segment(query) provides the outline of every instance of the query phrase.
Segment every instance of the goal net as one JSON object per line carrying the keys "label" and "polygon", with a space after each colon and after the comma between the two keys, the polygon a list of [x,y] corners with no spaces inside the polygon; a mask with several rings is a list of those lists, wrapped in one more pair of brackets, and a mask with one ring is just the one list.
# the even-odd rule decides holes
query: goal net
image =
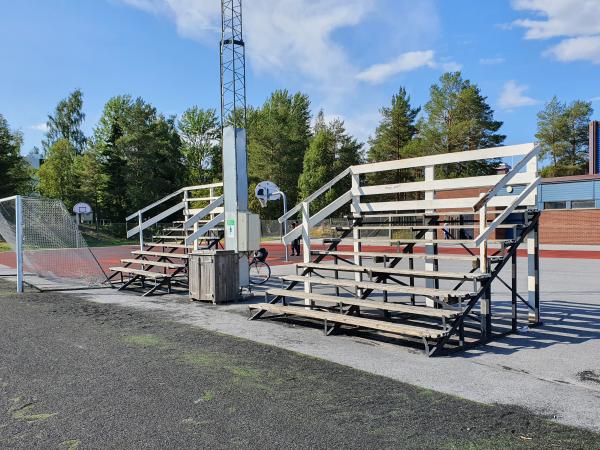
{"label": "goal net", "polygon": [[[72,216],[60,200],[35,197],[20,197],[21,210],[22,262],[24,276],[27,283],[42,289],[58,288],[71,285],[78,286],[92,286],[99,285],[105,281],[106,277],[100,265],[86,243]],[[0,236],[8,245],[12,251],[10,255],[0,256],[0,266],[17,269],[19,259],[17,242],[18,236],[17,227],[18,203],[16,197],[0,200]]]}

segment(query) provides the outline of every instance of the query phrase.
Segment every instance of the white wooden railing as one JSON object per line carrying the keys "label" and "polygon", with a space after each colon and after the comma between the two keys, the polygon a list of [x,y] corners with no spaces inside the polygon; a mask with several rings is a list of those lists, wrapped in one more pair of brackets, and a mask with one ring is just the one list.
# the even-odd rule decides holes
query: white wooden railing
{"label": "white wooden railing", "polygon": [[[214,183],[212,184],[184,187],[137,211],[126,218],[127,223],[137,219],[137,225],[126,232],[128,238],[139,234],[140,249],[144,250],[144,240],[143,231],[180,211],[185,218],[182,231],[193,230],[193,234],[186,238],[186,245],[193,245],[196,250],[198,246],[198,240],[210,230],[223,221],[223,195],[216,195],[217,190],[223,187],[223,183]],[[159,208],[173,199],[177,199],[175,205],[163,210]],[[208,206],[201,208],[194,208],[194,203],[204,203],[208,202]],[[204,226],[199,226],[199,222],[208,216],[209,220]],[[144,219],[149,213],[153,213],[152,217]]]}
{"label": "white wooden railing", "polygon": [[[304,247],[304,258],[307,263],[310,259],[310,230],[320,222],[347,204],[351,202],[351,213],[357,217],[364,213],[413,212],[431,213],[446,210],[466,209],[480,215],[479,235],[472,242],[481,249],[481,271],[487,271],[487,243],[494,230],[519,206],[534,207],[536,204],[537,188],[540,182],[537,165],[540,148],[536,143],[490,148],[392,161],[381,162],[352,166],[341,173],[283,216],[278,219],[280,223],[301,212],[302,223],[284,236],[283,240],[286,245],[301,236]],[[494,175],[467,177],[448,179],[435,179],[436,167],[449,164],[511,157],[521,157],[510,172],[504,175]],[[361,175],[418,168],[424,168],[424,181],[379,185],[361,185]],[[347,176],[351,176],[352,188],[315,214],[310,213],[310,204]],[[484,189],[493,186],[488,192],[479,196],[466,195],[458,198],[436,198],[436,193],[446,191],[459,191],[463,189]],[[421,193],[418,200],[384,201],[369,201],[370,196],[399,193]],[[489,207],[505,209],[490,224],[487,219],[487,211]],[[517,195],[502,191],[509,186],[523,188]],[[426,239],[433,239],[435,235],[432,230]],[[355,242],[355,251],[359,251],[360,245]],[[352,237],[356,238],[360,235],[355,233]]]}

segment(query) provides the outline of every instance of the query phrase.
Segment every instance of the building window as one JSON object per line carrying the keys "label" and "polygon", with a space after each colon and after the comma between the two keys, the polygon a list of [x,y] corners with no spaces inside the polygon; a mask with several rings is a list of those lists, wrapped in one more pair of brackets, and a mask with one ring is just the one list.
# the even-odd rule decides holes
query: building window
{"label": "building window", "polygon": [[573,200],[572,203],[572,209],[580,209],[591,208],[595,208],[595,201],[593,200]]}
{"label": "building window", "polygon": [[544,202],[544,209],[566,209],[567,207],[567,202],[565,201],[552,201],[550,202]]}

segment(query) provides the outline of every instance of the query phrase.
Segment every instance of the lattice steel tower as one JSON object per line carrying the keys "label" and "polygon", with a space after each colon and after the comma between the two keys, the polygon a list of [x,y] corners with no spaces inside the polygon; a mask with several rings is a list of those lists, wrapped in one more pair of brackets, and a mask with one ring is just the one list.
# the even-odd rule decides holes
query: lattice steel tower
{"label": "lattice steel tower", "polygon": [[221,85],[221,125],[232,125],[236,128],[246,128],[246,85],[245,62],[245,45],[243,39],[242,14],[242,0],[221,0],[222,10],[222,33],[220,47]]}

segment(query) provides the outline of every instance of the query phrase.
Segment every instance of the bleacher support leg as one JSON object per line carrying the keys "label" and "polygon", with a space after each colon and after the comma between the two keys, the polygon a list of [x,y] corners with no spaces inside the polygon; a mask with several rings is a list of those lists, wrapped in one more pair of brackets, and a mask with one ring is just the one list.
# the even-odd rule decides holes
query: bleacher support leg
{"label": "bleacher support leg", "polygon": [[537,325],[541,324],[540,315],[539,276],[539,222],[537,222],[527,238],[528,264],[528,302],[532,309],[529,310],[529,323],[533,325]]}

